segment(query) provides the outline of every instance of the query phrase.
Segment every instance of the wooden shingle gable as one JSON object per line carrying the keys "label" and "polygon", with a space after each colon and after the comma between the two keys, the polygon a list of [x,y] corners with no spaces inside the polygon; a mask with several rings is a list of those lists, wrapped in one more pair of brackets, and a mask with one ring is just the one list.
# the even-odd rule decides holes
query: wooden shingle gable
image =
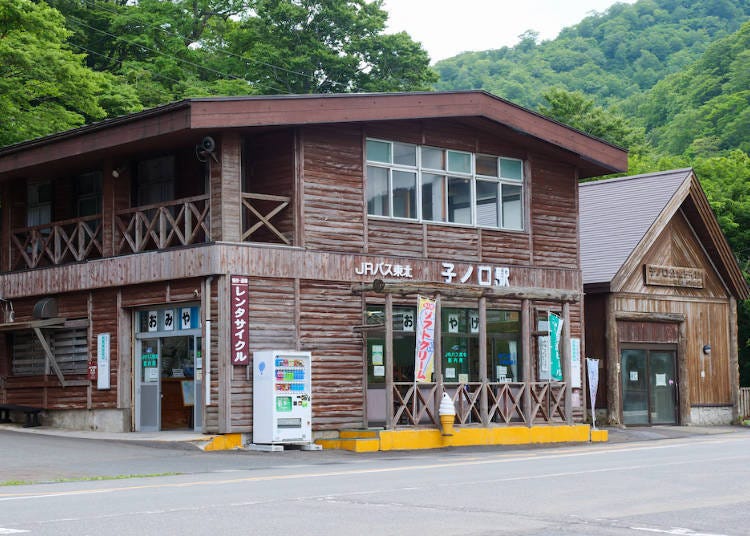
{"label": "wooden shingle gable", "polygon": [[[711,208],[705,193],[692,169],[684,169],[582,184],[579,188],[581,200],[581,246],[585,288],[619,293],[635,271],[642,271],[643,259],[678,213],[682,213],[716,273],[720,276],[729,293],[739,299],[746,299],[750,292],[741,270]],[[603,204],[603,197],[595,194],[605,192],[612,196],[626,191],[623,186],[634,186],[638,180],[642,186],[629,189],[628,194],[617,197],[619,212]],[[615,221],[610,227],[598,228],[606,214]],[[629,237],[630,241],[618,248],[618,241]]]}

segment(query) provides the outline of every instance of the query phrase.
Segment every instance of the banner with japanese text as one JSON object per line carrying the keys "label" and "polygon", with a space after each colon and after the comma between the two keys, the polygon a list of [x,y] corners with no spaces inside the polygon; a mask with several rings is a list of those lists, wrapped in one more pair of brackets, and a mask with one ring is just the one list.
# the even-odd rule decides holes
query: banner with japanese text
{"label": "banner with japanese text", "polygon": [[233,365],[249,365],[249,355],[248,310],[249,278],[241,276],[231,276],[230,308],[231,344],[231,359]]}
{"label": "banner with japanese text", "polygon": [[431,382],[434,363],[434,341],[436,302],[433,300],[419,296],[418,299],[417,322],[416,344],[415,357],[415,382]]}
{"label": "banner with japanese text", "polygon": [[598,388],[599,378],[599,361],[600,360],[586,357],[588,384],[589,388],[590,404],[592,416],[592,423],[594,428],[596,428],[595,408],[596,402],[596,396]]}
{"label": "banner with japanese text", "polygon": [[559,345],[561,337],[563,320],[560,317],[550,312],[548,314],[550,346],[550,372],[551,380],[556,381],[562,381],[563,377],[561,365],[561,358],[559,349]]}

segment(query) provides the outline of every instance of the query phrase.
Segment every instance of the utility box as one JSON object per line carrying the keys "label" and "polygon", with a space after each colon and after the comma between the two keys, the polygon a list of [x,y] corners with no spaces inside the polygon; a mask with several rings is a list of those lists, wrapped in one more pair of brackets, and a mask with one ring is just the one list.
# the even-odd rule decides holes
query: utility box
{"label": "utility box", "polygon": [[312,416],[311,393],[311,352],[273,350],[253,352],[253,443],[258,444],[294,443],[307,444],[312,442],[311,422]]}

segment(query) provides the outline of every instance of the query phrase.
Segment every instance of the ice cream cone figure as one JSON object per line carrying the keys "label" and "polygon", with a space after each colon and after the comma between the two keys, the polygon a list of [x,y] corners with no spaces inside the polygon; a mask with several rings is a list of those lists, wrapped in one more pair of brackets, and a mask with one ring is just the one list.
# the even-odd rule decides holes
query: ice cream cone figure
{"label": "ice cream cone figure", "polygon": [[443,393],[439,409],[439,416],[441,424],[442,434],[444,436],[452,436],[454,432],[455,408],[453,402],[447,393]]}

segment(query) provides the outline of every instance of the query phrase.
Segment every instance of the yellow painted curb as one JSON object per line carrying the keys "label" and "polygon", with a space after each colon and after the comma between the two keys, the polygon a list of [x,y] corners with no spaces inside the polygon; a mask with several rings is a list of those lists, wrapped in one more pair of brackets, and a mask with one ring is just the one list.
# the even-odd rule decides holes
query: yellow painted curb
{"label": "yellow painted curb", "polygon": [[242,434],[236,433],[232,433],[230,434],[225,434],[216,436],[209,441],[202,450],[209,451],[230,450],[242,447]]}
{"label": "yellow painted curb", "polygon": [[456,427],[453,436],[443,436],[438,429],[386,430],[380,432],[380,450],[412,450],[441,448],[451,446],[479,446],[580,442],[589,442],[590,425],[556,425],[558,426],[512,427],[495,427],[489,428],[475,427]]}
{"label": "yellow painted curb", "polygon": [[341,439],[358,438],[377,438],[380,430],[353,430],[341,430],[339,436]]}
{"label": "yellow painted curb", "polygon": [[608,442],[608,430],[591,430],[591,442]]}
{"label": "yellow painted curb", "polygon": [[337,439],[319,439],[314,442],[319,445],[324,449],[330,449],[332,450],[337,449],[341,449],[341,440]]}

